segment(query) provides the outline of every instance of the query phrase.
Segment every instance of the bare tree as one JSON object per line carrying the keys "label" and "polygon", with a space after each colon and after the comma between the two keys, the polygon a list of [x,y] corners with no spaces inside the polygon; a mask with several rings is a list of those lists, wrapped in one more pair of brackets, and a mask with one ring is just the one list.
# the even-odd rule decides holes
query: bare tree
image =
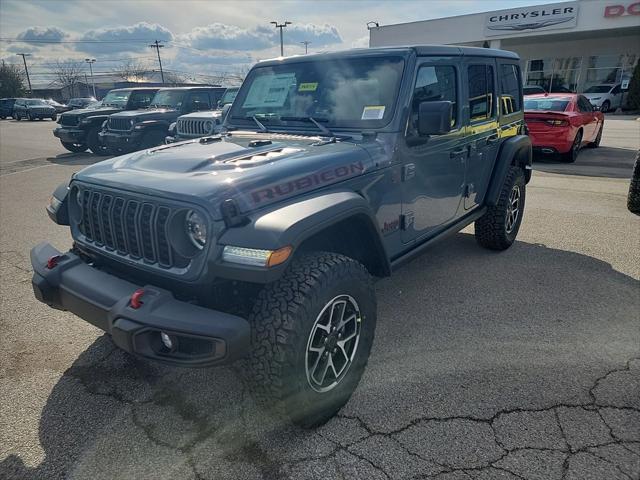
{"label": "bare tree", "polygon": [[57,60],[53,67],[55,78],[54,82],[64,88],[69,88],[72,98],[75,94],[75,86],[84,75],[85,71],[85,67],[84,62],[70,61],[72,60],[66,61]]}
{"label": "bare tree", "polygon": [[253,65],[247,64],[241,66],[237,68],[233,71],[227,74],[225,80],[230,83],[240,85],[244,80]]}
{"label": "bare tree", "polygon": [[170,71],[166,71],[165,69],[164,74],[164,83],[170,85],[179,85],[185,83],[186,79],[187,78],[183,75],[176,72]]}
{"label": "bare tree", "polygon": [[120,67],[115,68],[113,72],[124,80],[134,82],[140,82],[146,80],[152,70],[145,64],[132,59],[122,63]]}
{"label": "bare tree", "polygon": [[24,71],[21,66],[13,64],[8,64],[3,61],[0,70],[0,97],[19,97],[25,95],[25,87],[24,83],[25,77]]}

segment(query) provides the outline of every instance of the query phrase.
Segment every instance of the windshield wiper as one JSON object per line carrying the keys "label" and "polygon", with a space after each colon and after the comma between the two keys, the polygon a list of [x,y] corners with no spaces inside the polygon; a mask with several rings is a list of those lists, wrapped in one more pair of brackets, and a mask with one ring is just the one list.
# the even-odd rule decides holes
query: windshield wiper
{"label": "windshield wiper", "polygon": [[269,133],[269,131],[265,125],[259,120],[257,118],[254,114],[253,116],[233,116],[230,118],[235,119],[248,120],[252,120],[256,123],[262,133]]}
{"label": "windshield wiper", "polygon": [[320,123],[318,122],[328,122],[328,120],[323,118],[315,119],[310,116],[306,117],[300,116],[299,117],[293,116],[282,116],[279,120],[286,121],[295,121],[310,122],[314,124],[324,135],[333,138],[337,137],[332,131]]}

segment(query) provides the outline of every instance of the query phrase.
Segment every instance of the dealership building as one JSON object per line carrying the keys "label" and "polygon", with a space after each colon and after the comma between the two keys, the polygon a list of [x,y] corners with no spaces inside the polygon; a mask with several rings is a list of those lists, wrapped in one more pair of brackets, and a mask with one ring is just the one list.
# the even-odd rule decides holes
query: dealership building
{"label": "dealership building", "polygon": [[392,25],[370,26],[370,47],[418,44],[443,44],[498,48],[517,52],[521,58],[524,84],[542,86],[548,91],[583,91],[595,84],[608,83],[621,83],[625,89],[640,55],[640,1],[620,0],[579,0],[518,8]]}

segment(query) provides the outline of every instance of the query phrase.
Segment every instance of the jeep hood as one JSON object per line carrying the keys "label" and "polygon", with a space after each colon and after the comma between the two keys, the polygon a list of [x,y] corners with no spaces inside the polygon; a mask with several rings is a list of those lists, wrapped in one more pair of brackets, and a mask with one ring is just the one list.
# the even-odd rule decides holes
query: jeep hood
{"label": "jeep hood", "polygon": [[89,108],[72,110],[61,114],[66,117],[71,116],[75,116],[80,118],[84,118],[92,116],[97,116],[110,115],[121,111],[120,108],[113,107],[109,107]]}
{"label": "jeep hood", "polygon": [[140,110],[124,111],[114,114],[113,117],[117,118],[136,119],[140,121],[151,120],[167,120],[176,118],[178,114],[177,110],[173,109],[160,109],[155,108],[151,109],[144,109]]}
{"label": "jeep hood", "polygon": [[75,180],[153,196],[205,205],[214,218],[221,218],[219,205],[226,199],[233,198],[243,213],[298,195],[304,194],[363,174],[373,168],[371,156],[363,146],[350,140],[328,143],[320,138],[295,135],[244,134],[235,132],[224,137],[213,137],[163,146],[118,157],[88,167],[75,175]]}

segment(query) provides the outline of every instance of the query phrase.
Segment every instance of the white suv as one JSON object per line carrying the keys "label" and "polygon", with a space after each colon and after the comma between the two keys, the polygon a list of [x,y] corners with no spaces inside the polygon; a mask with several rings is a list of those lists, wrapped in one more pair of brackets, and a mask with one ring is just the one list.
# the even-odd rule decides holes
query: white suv
{"label": "white suv", "polygon": [[593,106],[604,112],[621,107],[622,107],[624,94],[620,84],[598,84],[592,86],[585,90],[584,95],[590,102]]}

